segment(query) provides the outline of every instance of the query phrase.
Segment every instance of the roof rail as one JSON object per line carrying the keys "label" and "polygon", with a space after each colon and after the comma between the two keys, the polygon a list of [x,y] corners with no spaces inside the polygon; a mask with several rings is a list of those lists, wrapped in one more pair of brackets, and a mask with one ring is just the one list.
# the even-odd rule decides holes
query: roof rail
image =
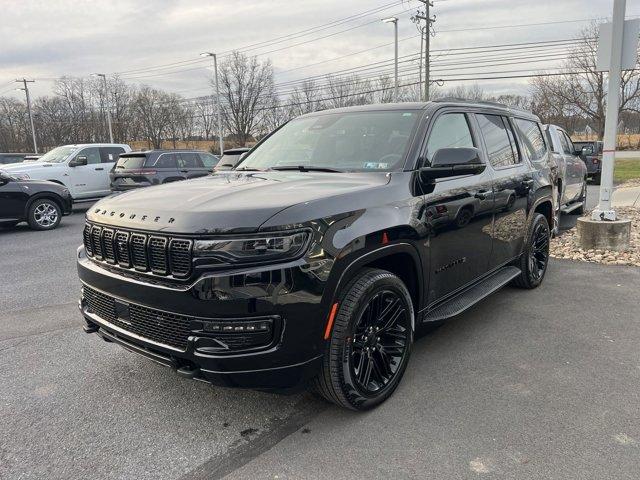
{"label": "roof rail", "polygon": [[467,99],[456,97],[445,97],[433,101],[438,102],[455,102],[493,106],[508,109],[515,111],[519,111],[527,113],[532,115],[532,112],[526,109],[518,107],[508,105],[500,102],[487,100],[477,100]]}

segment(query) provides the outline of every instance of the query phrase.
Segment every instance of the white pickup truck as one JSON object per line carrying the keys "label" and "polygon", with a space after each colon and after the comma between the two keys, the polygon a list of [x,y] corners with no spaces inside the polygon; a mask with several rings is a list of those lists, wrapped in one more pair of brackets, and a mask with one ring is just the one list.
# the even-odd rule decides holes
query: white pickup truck
{"label": "white pickup truck", "polygon": [[132,151],[127,144],[77,144],[57,147],[41,157],[34,163],[21,163],[4,165],[0,166],[0,170],[4,171],[17,178],[24,179],[49,180],[66,186],[69,190],[74,201],[84,201],[102,197],[111,194],[109,173],[121,153]]}

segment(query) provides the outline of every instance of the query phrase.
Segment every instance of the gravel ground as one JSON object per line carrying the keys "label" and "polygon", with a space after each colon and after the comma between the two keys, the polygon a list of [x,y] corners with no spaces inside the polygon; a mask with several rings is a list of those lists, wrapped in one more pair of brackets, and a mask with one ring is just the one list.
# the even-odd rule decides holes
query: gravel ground
{"label": "gravel ground", "polygon": [[619,252],[595,249],[584,250],[577,246],[577,229],[573,228],[564,232],[558,237],[552,239],[550,247],[550,256],[557,258],[615,265],[619,265],[640,266],[640,209],[632,207],[617,207],[616,210],[620,217],[625,218],[630,218],[632,221],[630,247],[628,251]]}

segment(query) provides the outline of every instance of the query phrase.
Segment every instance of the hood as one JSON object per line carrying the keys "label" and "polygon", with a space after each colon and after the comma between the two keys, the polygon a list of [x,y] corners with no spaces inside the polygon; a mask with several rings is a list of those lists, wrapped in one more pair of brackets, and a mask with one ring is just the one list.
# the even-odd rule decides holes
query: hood
{"label": "hood", "polygon": [[0,169],[9,173],[13,173],[22,172],[26,173],[34,171],[37,171],[58,166],[61,164],[45,163],[38,161],[34,162],[20,163],[7,164],[0,166]]}
{"label": "hood", "polygon": [[329,198],[386,185],[389,179],[385,173],[256,172],[242,173],[233,171],[228,173],[223,172],[206,177],[140,189],[103,199],[88,210],[87,215],[88,220],[126,228],[194,234],[244,232],[254,232],[272,216],[293,205]]}

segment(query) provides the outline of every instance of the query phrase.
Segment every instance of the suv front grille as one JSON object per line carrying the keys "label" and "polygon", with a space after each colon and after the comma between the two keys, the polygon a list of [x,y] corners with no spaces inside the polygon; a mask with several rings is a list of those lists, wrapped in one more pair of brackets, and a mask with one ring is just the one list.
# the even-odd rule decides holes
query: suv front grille
{"label": "suv front grille", "polygon": [[186,351],[189,337],[193,335],[205,339],[215,339],[214,343],[205,348],[206,353],[228,353],[257,348],[266,347],[275,339],[276,317],[257,317],[242,319],[212,319],[176,314],[122,301],[85,285],[83,285],[83,297],[87,311],[116,327],[144,339],[181,351]]}
{"label": "suv front grille", "polygon": [[133,304],[124,304],[126,312],[116,313],[116,304],[114,298],[88,287],[84,286],[83,292],[87,307],[90,312],[118,327],[139,336],[161,344],[181,350],[186,350],[187,342],[190,332],[191,317],[165,312]]}
{"label": "suv front grille", "polygon": [[143,233],[97,226],[87,223],[83,233],[84,244],[87,255],[95,260],[124,269],[149,273],[161,276],[171,276],[178,279],[184,279],[190,276],[192,268],[192,240],[158,235],[150,235]]}

